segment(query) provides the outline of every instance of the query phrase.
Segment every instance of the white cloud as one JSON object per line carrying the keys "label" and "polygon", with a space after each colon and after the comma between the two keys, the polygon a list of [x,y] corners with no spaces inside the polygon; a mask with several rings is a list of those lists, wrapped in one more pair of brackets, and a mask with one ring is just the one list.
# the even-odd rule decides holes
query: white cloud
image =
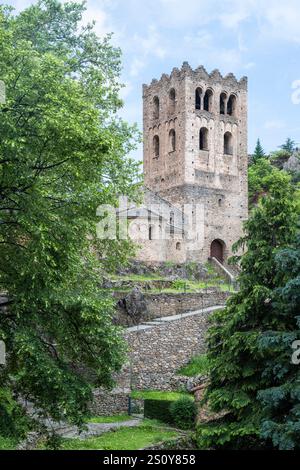
{"label": "white cloud", "polygon": [[146,64],[146,61],[135,57],[132,62],[130,66],[130,72],[129,72],[132,77],[134,77],[138,76],[141,70],[145,68]]}
{"label": "white cloud", "polygon": [[270,130],[276,130],[285,128],[286,126],[285,122],[281,120],[269,120],[265,122],[264,127],[265,129]]}
{"label": "white cloud", "polygon": [[128,81],[124,81],[123,84],[124,85],[121,89],[119,93],[122,100],[126,100],[126,99],[129,95],[133,89],[133,87],[132,83]]}
{"label": "white cloud", "polygon": [[243,67],[244,69],[249,70],[255,67],[256,66],[255,62],[250,62],[246,63]]}
{"label": "white cloud", "polygon": [[164,58],[166,54],[166,50],[163,46],[163,38],[157,30],[155,25],[152,24],[148,26],[146,35],[142,36],[137,34],[134,35],[133,39],[135,43],[135,47],[141,51],[144,56],[152,55],[160,59]]}

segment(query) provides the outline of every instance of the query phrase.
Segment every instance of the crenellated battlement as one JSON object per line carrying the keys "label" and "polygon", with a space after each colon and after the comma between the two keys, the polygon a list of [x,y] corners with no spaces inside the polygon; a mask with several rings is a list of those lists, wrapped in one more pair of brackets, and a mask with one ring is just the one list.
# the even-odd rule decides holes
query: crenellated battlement
{"label": "crenellated battlement", "polygon": [[180,81],[188,77],[194,81],[196,80],[215,83],[225,88],[229,88],[247,90],[248,80],[246,76],[241,77],[239,81],[233,73],[229,73],[223,76],[218,69],[214,69],[211,73],[208,73],[204,66],[202,65],[193,70],[187,61],[182,64],[181,70],[176,67],[172,69],[171,75],[164,73],[159,80],[153,78],[149,85],[145,84],[143,86],[143,90],[145,94],[153,88],[164,86],[164,84],[169,85],[173,81]]}

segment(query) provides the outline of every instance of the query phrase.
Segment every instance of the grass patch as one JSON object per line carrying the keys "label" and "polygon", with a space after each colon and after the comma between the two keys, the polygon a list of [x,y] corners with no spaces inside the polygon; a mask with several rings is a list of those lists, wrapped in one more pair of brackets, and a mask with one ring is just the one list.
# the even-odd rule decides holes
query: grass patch
{"label": "grass patch", "polygon": [[63,439],[62,448],[64,450],[137,450],[158,442],[176,437],[177,435],[176,431],[160,427],[152,426],[149,422],[144,424],[144,423],[139,426],[130,428],[125,427],[113,432],[109,432],[97,437],[92,437],[84,440],[76,439]]}
{"label": "grass patch", "polygon": [[198,281],[178,280],[174,281],[172,287],[168,288],[160,288],[150,289],[145,292],[147,293],[196,293],[204,290],[213,288],[217,288],[225,292],[233,292],[234,290],[231,284],[225,282],[223,278],[216,278],[216,279],[204,281]]}
{"label": "grass patch", "polygon": [[18,443],[17,439],[0,436],[0,450],[14,450],[16,447]]}
{"label": "grass patch", "polygon": [[207,357],[205,353],[200,355],[194,356],[187,365],[182,367],[178,372],[179,375],[188,376],[186,377],[191,377],[199,375],[205,375],[208,373],[209,367],[209,362]]}
{"label": "grass patch", "polygon": [[132,391],[130,396],[134,399],[143,399],[160,400],[175,401],[185,396],[191,397],[188,393],[184,392],[174,392],[150,390],[145,390],[143,391]]}
{"label": "grass patch", "polygon": [[150,274],[136,274],[116,275],[110,276],[110,278],[113,282],[113,280],[118,281],[140,281],[159,280],[165,280],[166,278],[157,274],[153,273],[148,273]]}
{"label": "grass patch", "polygon": [[91,423],[108,423],[121,422],[126,421],[132,419],[132,417],[126,414],[119,414],[121,415],[103,416],[95,416],[87,419],[86,422]]}

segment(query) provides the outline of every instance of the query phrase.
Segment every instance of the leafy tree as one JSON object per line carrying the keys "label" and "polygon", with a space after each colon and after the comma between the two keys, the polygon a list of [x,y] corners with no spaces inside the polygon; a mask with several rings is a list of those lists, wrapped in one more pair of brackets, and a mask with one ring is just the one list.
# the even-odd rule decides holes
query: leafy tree
{"label": "leafy tree", "polygon": [[257,162],[249,167],[248,172],[248,183],[249,199],[250,205],[257,204],[259,197],[260,197],[268,193],[269,189],[270,183],[272,183],[272,179],[270,179],[270,175],[276,175],[280,178],[280,170],[273,166],[272,165],[269,160],[260,158]]}
{"label": "leafy tree", "polygon": [[255,163],[259,160],[266,157],[265,153],[262,146],[259,138],[258,138],[254,152],[254,153],[252,156],[252,162]]}
{"label": "leafy tree", "polygon": [[[130,242],[117,240],[96,240],[96,207],[100,204],[116,204],[119,194],[126,194],[134,198],[138,187],[137,164],[125,156],[136,145],[137,131],[117,117],[116,112],[122,103],[119,97],[120,51],[110,44],[110,38],[99,39],[93,31],[93,26],[79,27],[85,4],[75,3],[62,4],[55,0],[39,0],[36,4],[14,16],[8,7],[0,6],[0,62],[1,78],[6,84],[7,102],[0,106],[0,257],[1,261],[0,292],[6,292],[7,301],[2,304],[0,320],[0,339],[5,340],[8,354],[7,367],[0,370],[1,386],[14,394],[31,399],[42,412],[58,419],[66,418],[80,424],[87,411],[93,384],[110,386],[112,373],[121,367],[124,356],[124,346],[119,329],[112,324],[113,300],[99,291],[99,273],[104,268],[126,259],[131,250]],[[83,366],[89,373],[81,373]]]}
{"label": "leafy tree", "polygon": [[281,148],[281,149],[287,152],[291,155],[295,151],[296,145],[295,140],[294,142],[291,138],[287,138],[285,143],[279,147]]}
{"label": "leafy tree", "polygon": [[245,254],[240,259],[242,272],[239,278],[240,290],[230,298],[225,309],[214,314],[208,336],[208,357],[210,365],[210,383],[205,398],[214,412],[221,412],[221,417],[208,425],[201,425],[198,429],[198,442],[200,447],[257,448],[268,445],[269,441],[264,440],[269,437],[265,431],[261,437],[261,428],[265,415],[264,405],[257,392],[273,387],[270,369],[276,375],[277,359],[275,352],[263,346],[263,339],[269,330],[279,330],[284,329],[285,312],[279,312],[273,301],[277,298],[276,289],[282,285],[283,274],[276,261],[279,250],[290,247],[295,237],[297,222],[296,204],[294,200],[294,189],[290,182],[290,178],[285,172],[275,171],[265,178],[265,183],[268,187],[268,194],[260,199],[258,204],[253,210],[250,218],[245,225],[245,235],[237,244],[235,248],[245,247]]}

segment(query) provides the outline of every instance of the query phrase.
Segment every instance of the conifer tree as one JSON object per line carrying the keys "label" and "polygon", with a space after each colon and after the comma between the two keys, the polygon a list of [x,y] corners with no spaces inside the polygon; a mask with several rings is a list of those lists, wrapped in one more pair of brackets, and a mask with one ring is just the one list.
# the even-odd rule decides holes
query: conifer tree
{"label": "conifer tree", "polygon": [[287,138],[285,143],[279,147],[281,148],[281,149],[287,152],[291,155],[292,155],[295,149],[295,143],[291,138]]}
{"label": "conifer tree", "polygon": [[274,385],[270,370],[276,374],[278,357],[272,350],[264,347],[264,340],[270,330],[285,330],[285,312],[280,313],[274,303],[277,298],[277,289],[282,285],[284,274],[278,263],[277,253],[281,249],[288,249],[294,240],[297,226],[297,215],[294,189],[287,174],[277,171],[270,174],[269,179],[265,178],[267,193],[259,201],[245,227],[245,236],[237,243],[235,248],[244,247],[245,253],[240,259],[242,272],[239,278],[240,290],[230,298],[225,309],[214,314],[211,319],[212,325],[208,334],[208,357],[210,365],[210,382],[205,399],[213,411],[221,413],[222,417],[210,424],[198,426],[198,441],[200,448],[257,448],[267,445],[272,433],[270,426],[266,429],[267,424],[262,428],[265,417],[265,404],[259,395],[260,391],[265,390],[264,400],[267,399],[268,389]]}
{"label": "conifer tree", "polygon": [[259,159],[264,158],[266,157],[264,150],[262,146],[259,138],[258,137],[257,141],[253,156],[252,155],[252,159],[253,163],[256,163]]}

